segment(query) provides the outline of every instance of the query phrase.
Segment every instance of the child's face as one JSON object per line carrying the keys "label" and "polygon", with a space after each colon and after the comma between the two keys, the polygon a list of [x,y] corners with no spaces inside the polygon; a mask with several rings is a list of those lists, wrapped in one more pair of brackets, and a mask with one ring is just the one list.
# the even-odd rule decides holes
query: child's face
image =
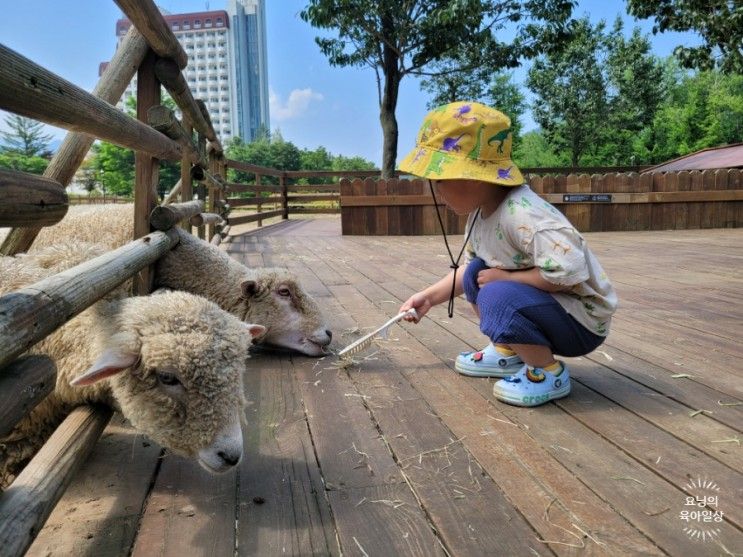
{"label": "child's face", "polygon": [[497,189],[493,184],[477,180],[459,179],[453,179],[449,180],[432,180],[433,185],[445,204],[453,210],[456,214],[461,215],[468,214],[491,201],[493,195]]}

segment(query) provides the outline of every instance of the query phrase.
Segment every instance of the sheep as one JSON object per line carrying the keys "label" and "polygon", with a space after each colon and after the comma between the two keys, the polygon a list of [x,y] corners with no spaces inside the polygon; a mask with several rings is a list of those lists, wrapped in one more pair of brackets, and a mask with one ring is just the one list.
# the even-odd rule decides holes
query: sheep
{"label": "sheep", "polygon": [[[74,406],[87,403],[104,403],[121,412],[134,428],[174,453],[197,459],[204,468],[213,473],[225,472],[238,464],[242,454],[242,421],[244,414],[243,374],[251,339],[265,332],[263,326],[244,323],[206,299],[184,292],[170,291],[137,297],[126,297],[120,288],[104,297],[31,348],[27,353],[49,355],[57,365],[56,389],[47,397],[0,442],[0,489],[5,489]],[[18,289],[103,253],[106,248],[70,241],[26,256],[0,257],[0,294]]]}
{"label": "sheep", "polygon": [[[284,269],[272,268],[251,269],[234,260],[222,250],[179,229],[180,242],[172,251],[161,258],[156,266],[155,282],[158,287],[187,291],[204,297],[216,303],[225,310],[248,322],[259,322],[266,326],[266,334],[256,342],[292,349],[309,356],[323,356],[332,338],[332,333],[325,323],[315,300],[303,289],[294,275]],[[123,245],[131,240],[133,231],[133,205],[112,205],[93,208],[71,207],[66,217],[56,225],[42,229],[30,251],[55,244],[61,238],[73,238],[92,243],[102,243],[112,249]]]}

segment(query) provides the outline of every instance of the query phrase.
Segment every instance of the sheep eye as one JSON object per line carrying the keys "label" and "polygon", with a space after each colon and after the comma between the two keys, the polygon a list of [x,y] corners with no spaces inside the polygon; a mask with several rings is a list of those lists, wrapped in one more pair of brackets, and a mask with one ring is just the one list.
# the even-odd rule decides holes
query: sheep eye
{"label": "sheep eye", "polygon": [[282,287],[278,289],[278,291],[279,295],[287,297],[291,296],[291,291],[286,287]]}
{"label": "sheep eye", "polygon": [[172,373],[168,372],[157,372],[157,377],[159,382],[164,385],[171,386],[179,385],[180,381],[176,375]]}

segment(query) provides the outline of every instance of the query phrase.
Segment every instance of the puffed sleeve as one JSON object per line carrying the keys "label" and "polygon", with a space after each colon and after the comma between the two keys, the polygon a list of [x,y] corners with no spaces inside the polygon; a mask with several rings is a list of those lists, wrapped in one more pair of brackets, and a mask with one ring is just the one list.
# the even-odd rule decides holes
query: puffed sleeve
{"label": "puffed sleeve", "polygon": [[534,234],[531,244],[532,256],[535,264],[544,279],[554,284],[569,286],[583,282],[589,278],[589,273],[585,250],[585,242],[579,233],[572,227],[556,227],[539,230]]}

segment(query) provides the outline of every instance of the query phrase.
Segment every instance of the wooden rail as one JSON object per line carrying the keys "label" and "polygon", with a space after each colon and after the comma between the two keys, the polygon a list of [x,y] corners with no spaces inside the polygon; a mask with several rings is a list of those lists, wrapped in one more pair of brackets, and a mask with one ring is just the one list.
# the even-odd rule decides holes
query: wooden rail
{"label": "wooden rail", "polygon": [[0,169],[0,227],[46,226],[53,225],[63,218],[67,211],[68,205],[68,198],[63,186],[54,180],[22,172]]}
{"label": "wooden rail", "polygon": [[54,389],[56,377],[56,366],[52,360],[46,356],[35,355],[19,358],[0,372],[0,439],[9,434],[18,422],[23,418]]}
{"label": "wooden rail", "polygon": [[182,149],[180,145],[147,125],[132,118],[109,104],[47,70],[8,48],[0,44],[0,81],[3,85],[0,89],[0,108],[18,114],[66,129],[87,134],[136,151],[148,153],[159,159],[180,160]]}

